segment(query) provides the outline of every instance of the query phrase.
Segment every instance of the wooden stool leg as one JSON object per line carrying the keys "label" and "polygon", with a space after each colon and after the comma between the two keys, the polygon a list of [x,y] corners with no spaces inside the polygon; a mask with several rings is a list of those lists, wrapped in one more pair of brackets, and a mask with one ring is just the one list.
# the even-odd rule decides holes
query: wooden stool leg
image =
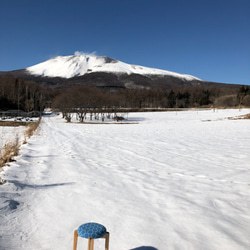
{"label": "wooden stool leg", "polygon": [[105,236],[105,250],[109,250],[109,232],[107,232]]}
{"label": "wooden stool leg", "polygon": [[95,249],[94,248],[94,239],[91,239],[91,250]]}
{"label": "wooden stool leg", "polygon": [[74,239],[73,246],[73,250],[76,250],[77,248],[77,244],[78,234],[76,229],[74,232]]}
{"label": "wooden stool leg", "polygon": [[91,250],[91,238],[89,236],[88,241],[88,250]]}

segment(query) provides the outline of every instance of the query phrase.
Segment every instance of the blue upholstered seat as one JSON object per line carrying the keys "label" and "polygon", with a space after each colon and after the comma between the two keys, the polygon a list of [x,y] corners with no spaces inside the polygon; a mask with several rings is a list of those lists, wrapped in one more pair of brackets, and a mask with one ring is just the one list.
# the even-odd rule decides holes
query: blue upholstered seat
{"label": "blue upholstered seat", "polygon": [[107,232],[105,227],[103,225],[96,223],[84,223],[86,224],[82,224],[78,229],[77,232],[80,237],[87,238],[91,237],[93,239],[102,238],[106,233]]}

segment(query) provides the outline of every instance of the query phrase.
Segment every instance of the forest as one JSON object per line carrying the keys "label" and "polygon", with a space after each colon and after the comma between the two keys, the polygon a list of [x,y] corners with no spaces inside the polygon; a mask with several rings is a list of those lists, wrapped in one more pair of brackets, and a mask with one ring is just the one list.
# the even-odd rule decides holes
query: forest
{"label": "forest", "polygon": [[119,89],[115,91],[86,85],[70,85],[65,88],[54,88],[50,86],[39,84],[34,81],[29,81],[14,77],[10,75],[0,76],[0,110],[5,110],[14,109],[21,110],[28,112],[36,110],[41,112],[45,107],[49,107],[60,110],[66,113],[70,112],[75,109],[81,110],[82,117],[86,111],[92,109],[107,109],[128,108],[132,109],[159,108],[182,108],[205,107],[223,108],[242,107],[250,107],[250,90],[249,86],[239,85],[238,89],[229,86],[224,88],[216,87],[186,86],[179,86],[170,90],[162,88],[151,88],[147,87],[143,88]]}

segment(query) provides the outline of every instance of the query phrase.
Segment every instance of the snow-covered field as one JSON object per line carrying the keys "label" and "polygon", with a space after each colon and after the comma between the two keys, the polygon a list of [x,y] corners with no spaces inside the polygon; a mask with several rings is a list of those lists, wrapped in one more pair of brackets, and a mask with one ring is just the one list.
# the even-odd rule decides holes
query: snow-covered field
{"label": "snow-covered field", "polygon": [[[231,250],[250,249],[250,120],[229,120],[223,118],[250,113],[250,109],[242,110],[218,110],[174,112],[134,113],[129,114],[128,120],[139,124],[67,124],[59,116],[43,117],[38,135],[32,137],[21,149],[20,154],[10,167],[5,167],[0,176],[8,182],[0,187],[0,249],[51,250],[67,250],[73,247],[73,230],[85,222],[97,222],[105,225],[110,234],[110,250],[170,250],[174,249],[217,250]],[[87,239],[78,239],[78,249],[87,249]],[[104,239],[95,240],[95,250],[104,248]]]}

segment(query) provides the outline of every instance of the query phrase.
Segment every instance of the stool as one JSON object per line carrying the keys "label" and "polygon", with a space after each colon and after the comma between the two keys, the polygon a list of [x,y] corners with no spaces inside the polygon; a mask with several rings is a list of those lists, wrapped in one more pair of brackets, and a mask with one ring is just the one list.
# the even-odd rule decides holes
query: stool
{"label": "stool", "polygon": [[94,248],[94,239],[103,238],[105,238],[105,250],[109,250],[109,232],[107,232],[105,227],[103,225],[96,223],[84,223],[86,224],[82,224],[78,229],[74,231],[74,235],[73,250],[76,250],[77,248],[77,244],[78,236],[89,239],[88,240],[88,250],[93,250]]}

